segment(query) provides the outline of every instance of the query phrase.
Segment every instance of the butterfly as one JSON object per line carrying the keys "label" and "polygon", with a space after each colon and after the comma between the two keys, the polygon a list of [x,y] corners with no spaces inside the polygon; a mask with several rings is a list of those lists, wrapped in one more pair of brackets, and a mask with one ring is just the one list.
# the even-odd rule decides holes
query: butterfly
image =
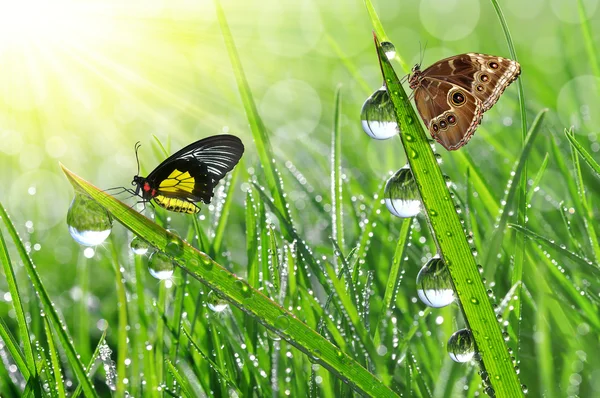
{"label": "butterfly", "polygon": [[[208,205],[214,195],[214,189],[219,181],[236,166],[244,152],[244,145],[238,137],[231,135],[215,135],[195,142],[185,147],[166,159],[160,164],[146,177],[139,176],[139,159],[138,163],[138,172],[133,178],[132,185],[136,186],[135,191],[129,190],[135,195],[140,197],[144,203],[151,201],[170,211],[194,214],[200,211],[200,207],[196,203],[201,201]],[[136,146],[136,160],[139,147],[139,142]]]}
{"label": "butterfly", "polygon": [[468,53],[450,57],[439,61],[421,72],[419,63],[414,66],[408,79],[410,87],[413,91],[417,109],[423,121],[433,137],[437,141],[448,150],[456,150],[467,143],[480,123],[484,112],[490,109],[497,101],[506,88],[519,76],[521,69],[518,62],[500,57],[475,53]]}

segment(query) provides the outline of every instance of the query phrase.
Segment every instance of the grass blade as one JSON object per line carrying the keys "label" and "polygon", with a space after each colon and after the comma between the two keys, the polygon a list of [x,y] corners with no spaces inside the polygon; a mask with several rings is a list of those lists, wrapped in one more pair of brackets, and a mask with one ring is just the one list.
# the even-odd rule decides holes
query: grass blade
{"label": "grass blade", "polygon": [[[12,301],[18,327],[20,340],[23,347],[23,354],[15,356],[16,352],[12,349],[13,357],[19,366],[19,369],[26,381],[31,376],[36,377],[36,367],[31,344],[31,340],[28,329],[25,314],[23,310],[21,294],[17,285],[14,270],[2,232],[0,229],[0,262],[2,263]],[[7,216],[3,209],[0,212],[0,217],[7,219]],[[8,345],[11,340],[6,340]],[[24,362],[18,361],[21,358]],[[22,366],[24,363],[25,367]]]}
{"label": "grass blade", "polygon": [[282,183],[274,162],[274,155],[266,129],[259,114],[251,92],[249,84],[246,77],[222,7],[219,0],[214,0],[218,20],[228,53],[239,91],[250,126],[260,161],[265,173],[267,184],[271,193],[275,199],[275,203],[279,210],[289,218],[289,215],[283,188]]}
{"label": "grass blade", "polygon": [[343,251],[344,245],[343,216],[342,210],[343,204],[342,188],[341,165],[342,150],[341,149],[341,88],[338,87],[335,94],[335,102],[334,121],[332,137],[331,157],[332,169],[331,175],[332,205],[331,211],[332,223],[332,236]]}
{"label": "grass blade", "polygon": [[505,206],[490,241],[483,264],[486,268],[486,273],[488,277],[492,277],[496,269],[496,261],[494,261],[502,243],[506,226],[512,205],[516,200],[517,191],[520,185],[514,182],[519,181],[525,170],[527,159],[533,147],[533,144],[540,130],[544,117],[548,109],[543,109],[537,115],[526,138],[524,147],[514,168],[514,174],[510,173],[512,182],[508,191],[503,201]]}
{"label": "grass blade", "polygon": [[62,398],[66,397],[65,391],[63,383],[62,376],[61,366],[57,350],[56,349],[51,331],[50,324],[46,318],[44,323],[47,339],[51,360],[54,375],[56,390],[58,392],[58,396]]}
{"label": "grass blade", "polygon": [[381,396],[396,396],[393,392],[353,359],[341,351],[289,312],[237,277],[207,256],[129,207],[71,172],[63,166],[63,171],[72,184],[86,193],[111,213],[116,220],[156,248],[173,257],[175,262],[195,278],[220,294],[230,302],[248,314],[252,315],[267,327],[274,331],[287,341],[315,360],[360,391]]}
{"label": "grass blade", "polygon": [[565,135],[569,141],[572,147],[582,158],[595,173],[596,177],[600,178],[600,166],[593,158],[583,147],[576,139],[574,133],[570,130],[565,130]]}
{"label": "grass blade", "polygon": [[522,396],[519,379],[511,363],[510,357],[500,329],[470,248],[444,178],[425,133],[420,123],[415,123],[418,119],[398,78],[377,39],[375,39],[378,56],[387,90],[394,105],[397,121],[401,131],[400,137],[416,182],[432,232],[437,242],[440,253],[448,267],[455,291],[458,285],[462,294],[457,296],[466,321],[473,333],[477,347],[486,347],[485,353],[481,357],[483,366],[490,376],[491,385],[497,393],[506,396]]}
{"label": "grass blade", "polygon": [[84,393],[89,397],[96,397],[97,395],[91,382],[86,375],[81,362],[70,337],[59,316],[55,309],[49,296],[34,265],[17,233],[16,229],[10,220],[2,204],[0,204],[0,217],[3,219],[8,231],[12,238],[23,262],[30,279],[42,305],[45,314],[50,320],[55,328],[56,334],[74,372],[82,386]]}

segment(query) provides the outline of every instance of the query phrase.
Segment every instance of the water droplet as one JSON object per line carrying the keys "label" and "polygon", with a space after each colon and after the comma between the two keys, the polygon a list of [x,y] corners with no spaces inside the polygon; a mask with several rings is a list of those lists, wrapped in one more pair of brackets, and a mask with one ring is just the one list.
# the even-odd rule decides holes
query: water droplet
{"label": "water droplet", "polygon": [[[408,125],[412,125],[414,122],[414,118],[411,116],[407,116],[406,119],[406,121]],[[412,139],[412,136],[411,137]]]}
{"label": "water droplet", "polygon": [[392,42],[387,41],[383,41],[382,43],[381,41],[381,46],[386,56],[389,60],[393,59],[396,55],[396,51],[395,47]]}
{"label": "water droplet", "polygon": [[409,154],[412,159],[414,159],[418,158],[418,152],[414,151],[416,150],[411,149]]}
{"label": "water droplet", "polygon": [[147,253],[150,247],[150,245],[145,241],[138,236],[136,236],[131,240],[130,244],[130,248],[134,254],[139,255],[143,255]]}
{"label": "water droplet", "polygon": [[174,265],[172,260],[165,254],[159,251],[155,251],[150,257],[148,264],[148,268],[151,275],[155,278],[160,280],[164,280],[169,279],[173,276],[174,270]]}
{"label": "water droplet", "polygon": [[167,234],[167,243],[165,248],[165,252],[172,257],[176,257],[180,256],[183,252],[183,242],[181,238],[177,235],[176,231],[172,230],[166,230],[170,233]]}
{"label": "water droplet", "polygon": [[452,303],[454,299],[454,293],[451,282],[449,273],[446,266],[441,258],[435,257],[430,260],[426,265],[422,267],[418,274],[416,282],[418,295],[422,302],[431,307],[438,308],[443,307]]}
{"label": "water droplet", "polygon": [[243,297],[248,298],[252,295],[252,290],[249,286],[248,284],[241,280],[236,280],[234,283],[235,287],[241,292]]}
{"label": "water droplet", "polygon": [[361,111],[361,121],[363,129],[369,136],[375,139],[382,140],[390,138],[399,133],[399,129],[396,118],[393,104],[385,87],[383,86],[366,99]]}
{"label": "water droplet", "polygon": [[528,387],[524,384],[522,384],[521,387],[522,391],[524,394],[528,394]]}
{"label": "water droplet", "polygon": [[473,357],[475,352],[473,335],[470,330],[462,329],[453,334],[448,341],[447,348],[450,358],[456,362],[463,363],[470,361]]}
{"label": "water droplet", "polygon": [[435,153],[434,156],[438,164],[442,164],[443,162],[443,160],[441,154],[437,153]]}
{"label": "water droplet", "polygon": [[211,310],[215,312],[222,312],[226,309],[228,308],[228,304],[226,300],[225,300],[217,293],[211,290],[208,294],[207,297],[206,301],[207,307]]}
{"label": "water droplet", "polygon": [[409,142],[413,142],[414,140],[414,139],[413,135],[409,134],[404,134],[405,139]]}
{"label": "water droplet", "polygon": [[420,212],[421,204],[416,184],[412,172],[407,165],[397,171],[387,182],[384,191],[384,201],[389,211],[394,215],[401,218],[406,218],[415,216]]}
{"label": "water droplet", "polygon": [[477,298],[473,297],[472,296],[470,300],[472,304],[477,305],[479,304],[479,300]]}
{"label": "water droplet", "polygon": [[95,246],[101,244],[107,239],[111,232],[112,224],[112,219],[107,211],[95,201],[88,196],[80,193],[77,193],[71,204],[67,214],[67,223],[69,232],[75,241],[84,246]]}
{"label": "water droplet", "polygon": [[281,331],[285,331],[290,326],[290,322],[289,318],[285,315],[281,315],[276,318],[275,322],[275,326]]}

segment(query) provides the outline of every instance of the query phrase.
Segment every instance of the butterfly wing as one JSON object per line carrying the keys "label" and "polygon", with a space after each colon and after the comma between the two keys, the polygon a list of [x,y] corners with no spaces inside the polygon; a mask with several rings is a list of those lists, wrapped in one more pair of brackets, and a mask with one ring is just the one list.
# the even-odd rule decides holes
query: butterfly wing
{"label": "butterfly wing", "polygon": [[423,78],[419,86],[415,89],[414,97],[418,112],[432,136],[437,141],[448,150],[455,150],[466,144],[481,121],[484,110],[481,100],[470,93],[462,87],[452,83],[441,80]]}
{"label": "butterfly wing", "polygon": [[520,66],[518,62],[501,57],[475,53],[466,53],[447,58],[437,62],[422,72],[424,77],[444,81],[458,86],[467,90],[482,102],[483,110],[487,111],[497,102],[500,96],[512,81],[516,80],[520,73]]}
{"label": "butterfly wing", "polygon": [[[214,194],[213,191],[218,182],[238,163],[244,151],[244,146],[239,138],[231,135],[216,135],[198,141],[189,145],[171,156],[163,162],[147,177],[147,181],[157,190],[157,194],[154,198],[157,203],[164,207],[171,206],[182,207],[183,203],[176,202],[174,199],[190,204],[195,207],[192,203],[200,201],[209,204]],[[183,211],[188,211],[187,207]],[[168,199],[172,199],[169,203]]]}

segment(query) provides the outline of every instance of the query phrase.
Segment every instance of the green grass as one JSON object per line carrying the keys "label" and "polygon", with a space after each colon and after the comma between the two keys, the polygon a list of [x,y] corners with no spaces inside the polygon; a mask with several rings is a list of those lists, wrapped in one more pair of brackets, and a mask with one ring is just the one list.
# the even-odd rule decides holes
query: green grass
{"label": "green grass", "polygon": [[[521,12],[510,2],[454,2],[442,11],[432,1],[348,1],[342,13],[335,3],[215,2],[167,5],[162,9],[132,9],[112,21],[116,33],[124,20],[128,29],[111,44],[65,42],[63,47],[42,46],[43,58],[30,47],[19,56],[0,51],[11,84],[0,78],[0,136],[9,144],[1,147],[0,228],[0,396],[305,396],[316,397],[383,396],[427,397],[482,396],[492,388],[497,396],[593,397],[600,394],[598,344],[600,330],[599,153],[597,126],[598,91],[572,87],[572,79],[598,76],[599,12],[582,0],[563,10],[557,2],[526,4]],[[419,44],[426,45],[423,68],[445,56],[472,51],[518,58],[524,72],[486,115],[470,143],[458,151],[434,150],[399,80],[420,57]],[[184,144],[221,131],[239,135],[247,148],[241,163],[217,188],[213,202],[194,217],[148,207],[140,214],[126,196],[110,197],[97,188],[128,184],[136,168],[132,145],[140,139],[142,175]],[[72,241],[65,224],[71,187],[107,208],[114,221],[110,237],[91,251]],[[360,110],[362,103],[384,80],[388,87],[403,133],[387,141],[373,141],[360,130]],[[411,166],[424,205],[421,215],[403,220],[390,215],[382,201],[385,181],[407,163]],[[417,298],[418,271],[437,253],[447,262],[457,301],[443,308],[429,308]],[[462,364],[453,362],[446,351],[449,337],[463,327],[473,330],[478,359]],[[174,267],[173,278],[158,281],[147,272],[155,251],[165,253]],[[396,45],[397,55],[389,62],[371,40],[373,34]],[[136,235],[151,247],[146,255],[134,255],[128,246]],[[449,39],[458,32],[473,21],[477,22],[464,38]],[[436,33],[434,24],[449,24],[445,33]],[[16,87],[21,96],[4,97]],[[57,159],[77,173],[59,168]],[[21,143],[8,130],[22,133]]]}

